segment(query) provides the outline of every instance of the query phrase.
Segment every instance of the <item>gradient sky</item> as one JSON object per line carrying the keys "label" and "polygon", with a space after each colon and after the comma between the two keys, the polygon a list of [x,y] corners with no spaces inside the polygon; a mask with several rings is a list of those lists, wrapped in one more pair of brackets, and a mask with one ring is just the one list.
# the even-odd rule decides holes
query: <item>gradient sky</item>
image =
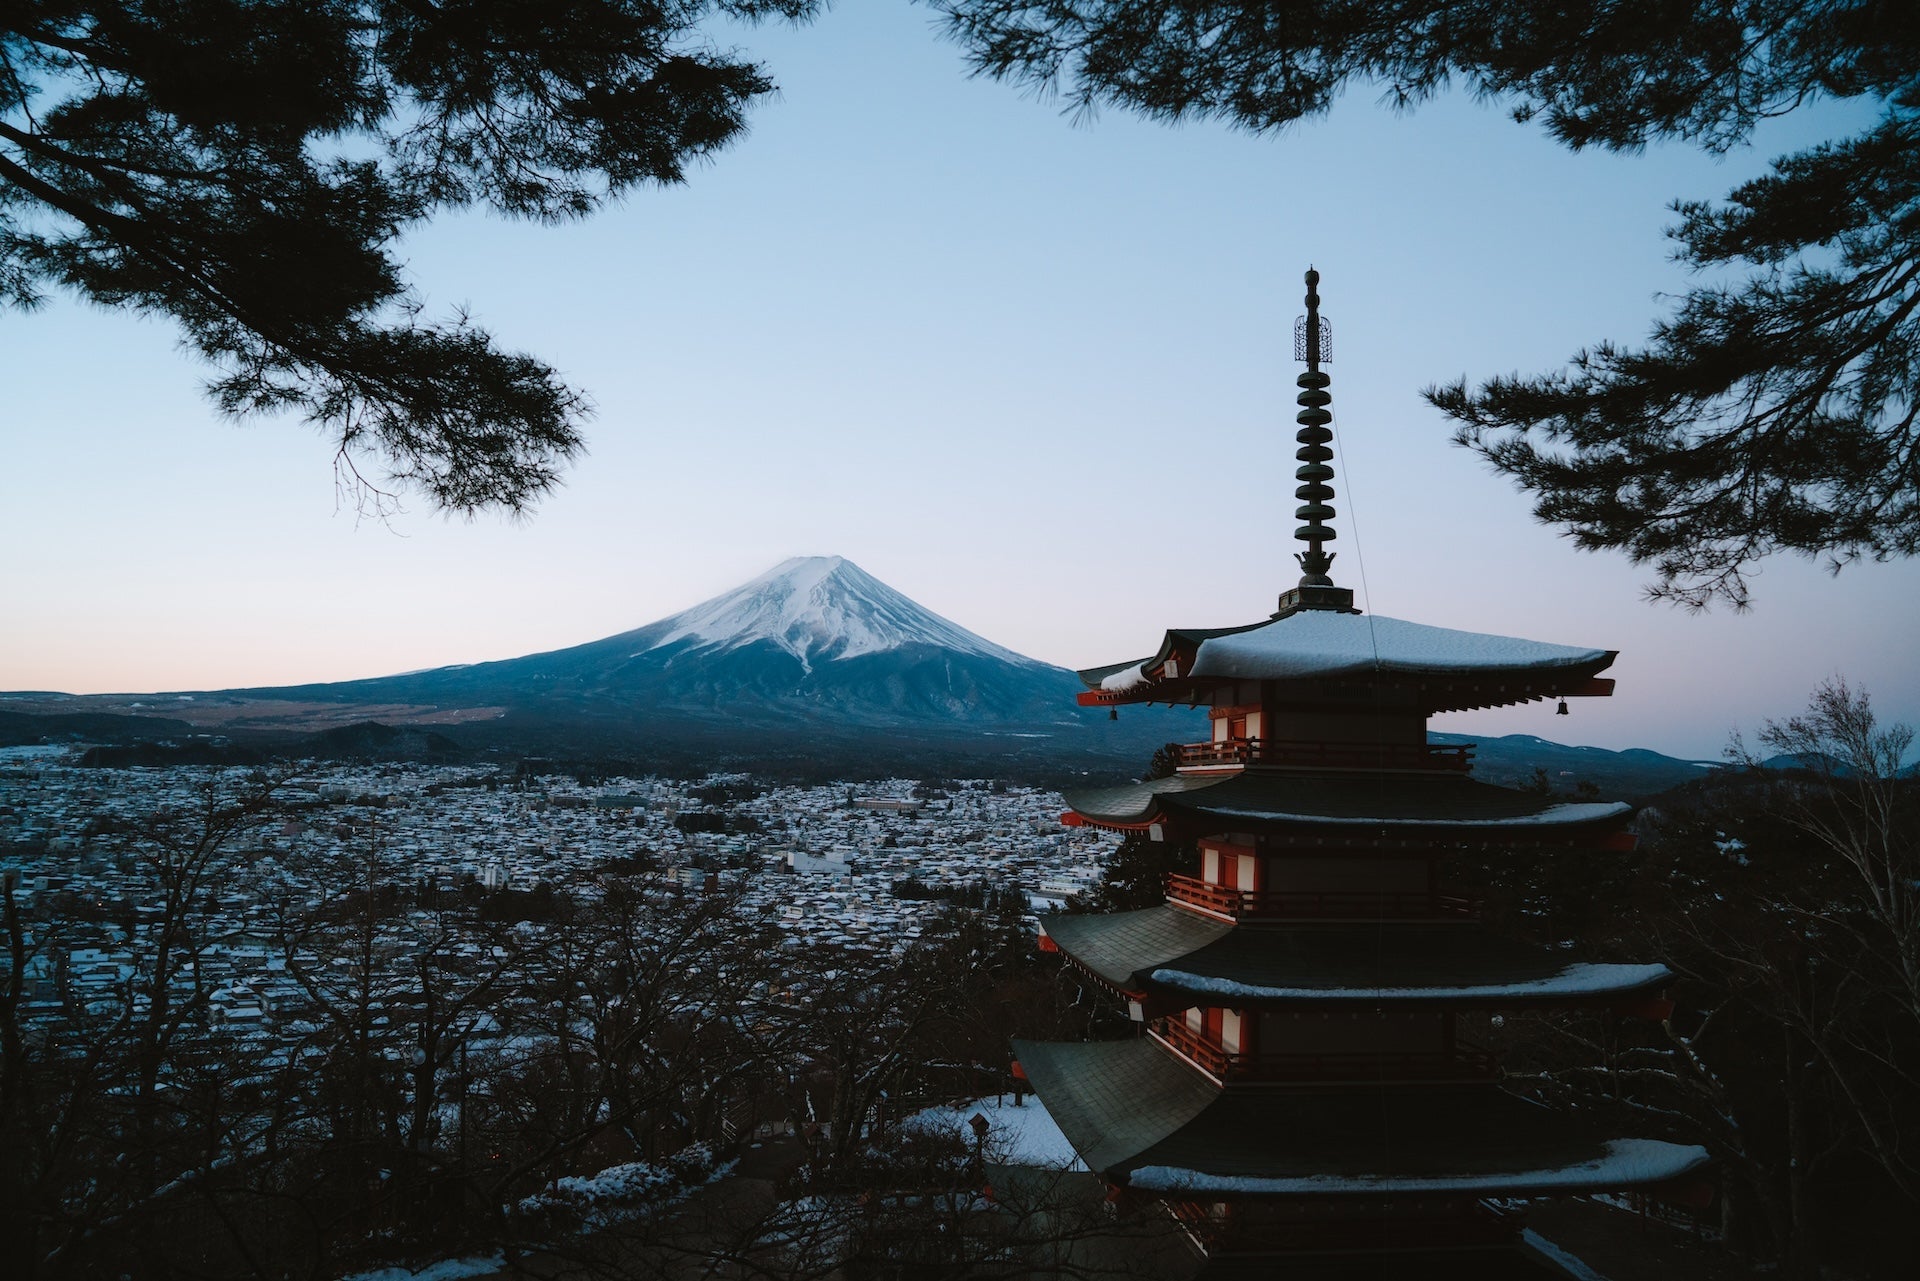
{"label": "gradient sky", "polygon": [[1640,599],[1647,575],[1617,556],[1584,554],[1528,517],[1528,500],[1459,448],[1417,392],[1431,382],[1557,367],[1583,344],[1638,339],[1688,277],[1668,256],[1672,198],[1719,196],[1775,155],[1866,119],[1846,104],[1788,117],[1724,160],[1672,146],[1633,156],[1574,154],[1460,94],[1400,116],[1352,93],[1328,119],[1262,138],[1211,125],[1158,126],[1115,111],[1084,122],[1006,86],[971,80],[927,12],[893,0],[850,0],[808,29],[739,32],[783,86],[744,139],[678,189],[643,192],[592,220],[556,230],[477,214],[441,219],[402,247],[431,315],[465,304],[504,341],[546,357],[597,402],[588,455],[529,521],[442,519],[420,502],[383,524],[337,504],[327,443],[294,421],[221,421],[169,325],[56,300],[36,314],[1,313],[0,688],[122,693],[342,679],[554,649],[641,625],[713,596],[795,554],[840,554],[936,611],[1006,646],[1071,667],[1134,658],[1166,628],[1252,622],[1292,580],[1292,324],[1307,264],[1318,266],[1333,334],[1340,556],[1333,573],[1374,612],[1421,622],[1622,650],[1615,698],[1442,718],[1435,727],[1714,757],[1736,729],[1799,710],[1816,684],[1836,673],[1870,689],[1884,717],[1920,723],[1920,564],[1858,565],[1833,578],[1809,562],[1775,557],[1754,580],[1755,609],[1692,615]]}

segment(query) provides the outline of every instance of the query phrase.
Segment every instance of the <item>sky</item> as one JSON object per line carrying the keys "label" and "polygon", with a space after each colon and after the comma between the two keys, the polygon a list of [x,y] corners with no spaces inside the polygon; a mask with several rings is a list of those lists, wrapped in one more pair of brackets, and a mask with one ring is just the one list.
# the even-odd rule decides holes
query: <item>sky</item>
{"label": "sky", "polygon": [[173,691],[346,679],[551,650],[640,626],[708,599],[794,555],[840,554],[928,607],[1008,648],[1072,668],[1131,659],[1153,649],[1164,629],[1254,622],[1294,580],[1292,323],[1312,264],[1334,336],[1338,580],[1375,614],[1619,651],[1615,697],[1438,718],[1434,728],[1716,758],[1733,732],[1798,711],[1820,682],[1838,675],[1869,690],[1883,719],[1920,723],[1920,563],[1852,566],[1836,577],[1804,559],[1764,561],[1749,612],[1692,614],[1642,599],[1648,574],[1617,555],[1584,553],[1530,517],[1528,499],[1459,447],[1419,389],[1436,382],[1558,368],[1583,345],[1639,339],[1690,277],[1671,257],[1672,199],[1719,196],[1777,155],[1865,121],[1859,105],[1831,105],[1775,121],[1747,148],[1720,159],[1677,145],[1628,156],[1572,152],[1459,94],[1404,115],[1351,91],[1327,118],[1261,137],[1202,122],[1168,127],[1110,109],[1087,121],[1007,85],[972,78],[927,11],[895,0],[847,0],[810,27],[728,30],[782,85],[741,140],[676,188],[643,190],[590,220],[555,228],[465,212],[415,231],[400,250],[431,316],[466,306],[507,345],[538,353],[595,401],[588,453],[528,520],[445,518],[418,499],[384,521],[339,501],[327,441],[294,419],[222,420],[199,392],[205,377],[168,324],[58,299],[33,314],[0,313],[0,690]]}

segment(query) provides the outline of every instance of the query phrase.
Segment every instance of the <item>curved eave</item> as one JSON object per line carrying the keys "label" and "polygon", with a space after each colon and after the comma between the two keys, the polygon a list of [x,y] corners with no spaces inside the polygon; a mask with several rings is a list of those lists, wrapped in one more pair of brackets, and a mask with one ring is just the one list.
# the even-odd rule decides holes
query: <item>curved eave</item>
{"label": "curved eave", "polygon": [[1325,610],[1304,610],[1234,628],[1169,630],[1155,653],[1139,661],[1086,669],[1077,674],[1089,688],[1078,696],[1082,706],[1115,706],[1125,703],[1210,703],[1218,686],[1247,681],[1271,682],[1305,691],[1317,685],[1354,682],[1411,690],[1429,713],[1511,705],[1543,699],[1611,695],[1614,681],[1597,676],[1615,661],[1618,651],[1581,648],[1429,626],[1386,617]]}
{"label": "curved eave", "polygon": [[1109,1180],[1157,1194],[1289,1198],[1488,1195],[1584,1192],[1653,1187],[1683,1179],[1708,1163],[1705,1149],[1650,1140],[1596,1138],[1571,1119],[1488,1085],[1222,1090],[1150,1039],[1077,1044],[1013,1042],[1023,1071],[1082,1160]]}
{"label": "curved eave", "polygon": [[[1601,662],[1589,672],[1505,673],[1496,678],[1466,679],[1456,675],[1380,670],[1323,677],[1275,681],[1283,697],[1289,686],[1307,688],[1337,680],[1361,679],[1377,688],[1405,688],[1415,693],[1425,715],[1511,706],[1551,699],[1613,696],[1616,680],[1592,674],[1607,666]],[[1201,676],[1167,680],[1149,680],[1124,689],[1089,688],[1076,694],[1077,706],[1108,707],[1157,704],[1194,707],[1213,704],[1216,689],[1228,682],[1225,678]]]}
{"label": "curved eave", "polygon": [[1390,924],[1233,925],[1170,904],[1096,916],[1060,916],[1042,922],[1053,945],[1079,970],[1113,991],[1164,1010],[1201,1006],[1314,1009],[1407,1008],[1511,1008],[1535,1006],[1623,1005],[1658,991],[1674,978],[1666,965],[1572,962],[1550,950],[1496,935],[1476,925],[1405,922]]}
{"label": "curved eave", "polygon": [[1068,826],[1089,825],[1113,831],[1153,831],[1176,840],[1234,829],[1322,844],[1432,844],[1449,846],[1508,844],[1619,845],[1633,808],[1623,803],[1546,803],[1532,795],[1463,778],[1395,778],[1389,782],[1368,774],[1289,775],[1281,773],[1246,772],[1222,775],[1179,774],[1168,778],[1069,794]]}
{"label": "curved eave", "polygon": [[1233,926],[1164,904],[1148,908],[1093,916],[1064,916],[1042,920],[1042,927],[1057,947],[1079,968],[1116,990],[1135,996],[1144,993],[1144,972],[1191,956],[1229,936]]}
{"label": "curved eave", "polygon": [[1128,1187],[1157,1194],[1186,1197],[1257,1197],[1482,1196],[1565,1195],[1654,1188],[1677,1183],[1704,1169],[1712,1159],[1705,1148],[1646,1139],[1605,1140],[1596,1155],[1564,1163],[1479,1174],[1311,1174],[1291,1176],[1223,1175],[1176,1166],[1141,1166],[1128,1173]]}
{"label": "curved eave", "polygon": [[1169,967],[1154,968],[1146,977],[1148,993],[1194,1004],[1220,1005],[1229,1008],[1420,1008],[1471,1009],[1616,1005],[1657,992],[1673,979],[1673,972],[1663,965],[1573,963],[1540,978],[1461,983],[1383,986],[1277,985],[1250,983]]}

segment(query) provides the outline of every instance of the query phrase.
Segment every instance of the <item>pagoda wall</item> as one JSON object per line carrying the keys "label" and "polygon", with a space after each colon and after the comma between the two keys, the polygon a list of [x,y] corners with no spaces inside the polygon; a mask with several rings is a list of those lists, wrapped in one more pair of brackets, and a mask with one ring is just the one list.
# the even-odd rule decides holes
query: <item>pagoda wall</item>
{"label": "pagoda wall", "polygon": [[1253,704],[1261,709],[1265,740],[1292,743],[1362,743],[1425,744],[1427,714],[1411,691],[1364,686],[1327,686],[1304,692],[1296,688],[1283,691],[1275,682],[1261,682],[1261,697]]}
{"label": "pagoda wall", "polygon": [[1343,856],[1264,855],[1259,860],[1263,888],[1276,892],[1361,892],[1387,894],[1423,894],[1429,889],[1434,860],[1428,857],[1385,856],[1356,854]]}
{"label": "pagoda wall", "polygon": [[1418,709],[1363,709],[1327,708],[1307,710],[1270,709],[1265,713],[1263,741],[1306,744],[1314,743],[1421,745],[1426,742],[1426,719]]}
{"label": "pagoda wall", "polygon": [[1257,1042],[1265,1054],[1438,1054],[1450,1048],[1449,1015],[1438,1011],[1396,1012],[1374,1011],[1332,1015],[1263,1011],[1255,1018]]}
{"label": "pagoda wall", "polygon": [[1416,1082],[1494,1085],[1498,1075],[1498,1059],[1483,1043],[1460,1038],[1453,1011],[1360,1009],[1352,1012],[1239,1010],[1197,1005],[1151,1024],[1151,1034],[1222,1085],[1290,1085],[1397,1086]]}

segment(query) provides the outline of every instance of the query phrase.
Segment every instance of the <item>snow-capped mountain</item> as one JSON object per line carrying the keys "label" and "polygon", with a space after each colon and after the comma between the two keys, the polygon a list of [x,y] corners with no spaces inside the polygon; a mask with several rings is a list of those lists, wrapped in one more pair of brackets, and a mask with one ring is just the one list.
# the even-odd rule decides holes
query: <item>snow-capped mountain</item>
{"label": "snow-capped mountain", "polygon": [[928,610],[841,557],[794,557],[738,588],[642,630],[654,634],[644,653],[681,645],[684,652],[726,651],[765,642],[793,656],[808,673],[816,663],[838,661],[920,645],[1022,665],[1041,666]]}
{"label": "snow-capped mountain", "polygon": [[721,732],[779,726],[816,733],[881,727],[928,735],[1080,731],[1096,717],[1074,703],[1079,681],[1069,672],[1015,653],[921,606],[842,557],[802,557],[787,561],[740,587],[666,619],[588,644],[520,658],[327,685],[243,691],[248,697],[377,703],[436,709],[491,707],[518,718],[619,720],[635,726],[693,720]]}

